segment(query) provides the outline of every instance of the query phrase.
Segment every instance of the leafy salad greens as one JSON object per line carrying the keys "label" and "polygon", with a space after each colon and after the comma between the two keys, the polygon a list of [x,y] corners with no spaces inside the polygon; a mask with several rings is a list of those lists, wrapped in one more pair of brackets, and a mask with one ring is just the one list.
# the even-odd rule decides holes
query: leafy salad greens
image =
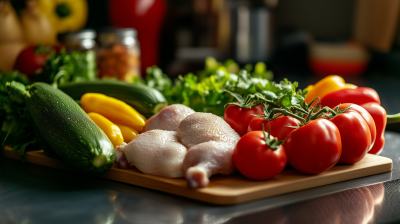
{"label": "leafy salad greens", "polygon": [[135,80],[135,82],[142,82],[151,87],[158,89],[166,98],[170,104],[183,104],[190,107],[198,112],[206,112],[215,114],[222,117],[226,104],[236,100],[228,91],[244,96],[250,94],[259,93],[276,107],[280,107],[288,109],[292,106],[303,104],[307,91],[297,90],[298,84],[297,82],[292,83],[286,79],[278,83],[271,81],[273,76],[272,72],[268,71],[264,63],[257,63],[253,69],[249,64],[241,68],[233,61],[229,60],[224,63],[217,62],[215,58],[206,58],[205,69],[197,75],[190,73],[184,76],[180,75],[175,80],[171,80],[167,75],[163,74],[162,70],[156,66],[147,68],[147,75],[144,80]]}
{"label": "leafy salad greens", "polygon": [[17,150],[22,157],[27,149],[39,149],[35,136],[31,127],[30,122],[29,114],[25,106],[24,101],[18,98],[11,98],[6,87],[6,82],[17,81],[26,85],[29,85],[30,83],[26,76],[15,71],[13,71],[5,74],[0,72],[0,120],[1,124],[0,139],[2,144],[2,148],[8,145],[13,146],[13,151],[17,153]]}
{"label": "leafy salad greens", "polygon": [[95,54],[92,50],[85,52],[75,51],[71,53],[67,53],[65,50],[61,50],[61,52],[57,54],[53,52],[48,57],[44,66],[43,72],[39,73],[36,81],[43,82],[50,84],[61,84],[71,82],[76,82],[83,81],[92,80],[96,79],[96,69]]}

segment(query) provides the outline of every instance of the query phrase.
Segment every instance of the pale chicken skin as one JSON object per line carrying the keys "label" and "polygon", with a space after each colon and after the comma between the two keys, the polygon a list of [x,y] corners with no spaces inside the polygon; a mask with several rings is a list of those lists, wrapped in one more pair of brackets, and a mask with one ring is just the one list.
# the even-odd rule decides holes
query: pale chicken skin
{"label": "pale chicken skin", "polygon": [[147,120],[146,123],[144,130],[147,131],[156,129],[173,131],[177,131],[179,125],[182,120],[195,112],[194,110],[184,105],[180,104],[173,104],[164,108],[158,113]]}
{"label": "pale chicken skin", "polygon": [[[186,110],[187,114],[184,118],[174,112],[179,105],[176,105],[151,121],[151,117],[148,121],[153,123],[145,126],[149,128],[157,128],[145,132],[139,135],[128,144],[121,144],[117,149],[117,158],[116,162],[122,168],[128,168],[130,163],[135,166],[144,173],[154,175],[173,178],[185,177],[190,187],[195,188],[202,188],[208,186],[210,177],[215,174],[229,175],[235,172],[232,156],[234,148],[240,137],[223,119],[215,115],[209,113],[191,112]],[[177,131],[159,130],[163,128],[172,128],[174,122],[180,122],[176,126]]]}
{"label": "pale chicken skin", "polygon": [[209,177],[219,173],[226,175],[232,174],[235,170],[232,158],[233,151],[236,144],[240,138],[239,134],[230,127],[231,126],[221,118],[213,114],[207,113],[195,113],[185,118],[180,124],[177,132],[178,140],[189,149],[183,162],[183,167],[186,179],[190,187],[197,188],[201,188],[206,187],[209,183]]}
{"label": "pale chicken skin", "polygon": [[182,164],[187,151],[186,147],[179,143],[175,131],[155,130],[150,130],[152,131],[145,132],[139,135],[127,145],[123,144],[116,150],[123,151],[127,161],[133,165],[143,173],[159,176],[173,178],[178,178],[184,176]]}

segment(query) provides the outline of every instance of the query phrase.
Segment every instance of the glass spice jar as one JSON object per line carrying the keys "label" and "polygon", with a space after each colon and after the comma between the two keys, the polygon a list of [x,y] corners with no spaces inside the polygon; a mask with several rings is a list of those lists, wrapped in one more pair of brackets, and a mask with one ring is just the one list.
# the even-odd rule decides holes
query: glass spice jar
{"label": "glass spice jar", "polygon": [[135,78],[140,78],[140,48],[139,43],[136,37],[137,33],[135,29],[126,28],[124,29],[108,29],[100,31],[98,37],[98,42],[99,46],[97,50],[97,62],[100,78],[115,78],[127,82],[131,82]]}
{"label": "glass spice jar", "polygon": [[81,31],[63,33],[57,36],[58,42],[60,43],[67,53],[72,54],[78,54],[73,52],[80,52],[79,54],[84,56],[81,63],[85,63],[87,74],[88,77],[95,78],[97,75],[96,67],[97,69],[96,60],[96,47],[97,49],[96,40],[96,35],[97,35],[96,31],[90,29],[81,30]]}
{"label": "glass spice jar", "polygon": [[64,46],[65,46],[67,52],[70,53],[74,51],[79,51],[86,52],[90,50],[94,50],[96,46],[95,37],[96,39],[96,33],[94,30],[86,29],[88,30],[83,30],[75,32],[71,32],[60,34],[59,34],[57,38],[60,43]]}

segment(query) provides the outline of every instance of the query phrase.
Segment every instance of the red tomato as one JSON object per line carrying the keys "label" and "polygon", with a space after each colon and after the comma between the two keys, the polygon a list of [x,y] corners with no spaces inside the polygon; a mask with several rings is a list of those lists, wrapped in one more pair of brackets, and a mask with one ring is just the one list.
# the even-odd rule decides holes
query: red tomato
{"label": "red tomato", "polygon": [[349,110],[353,110],[359,113],[364,119],[367,123],[370,130],[371,136],[371,146],[369,150],[372,149],[373,146],[375,142],[377,135],[377,128],[374,119],[370,113],[365,109],[361,106],[354,104],[346,103],[339,105],[339,110],[346,108],[347,108],[351,105],[351,109]]}
{"label": "red tomato", "polygon": [[351,109],[340,114],[328,120],[335,124],[339,131],[341,139],[342,148],[342,152],[338,163],[343,164],[353,164],[361,160],[366,154],[370,148],[371,144],[371,134],[368,125],[364,119],[359,113]]}
{"label": "red tomato", "polygon": [[18,55],[18,56],[14,65],[14,70],[17,70],[23,74],[27,75],[28,77],[35,74],[35,72],[39,69],[43,69],[45,63],[49,55],[53,50],[57,53],[61,51],[62,47],[60,46],[30,46],[26,48]]}
{"label": "red tomato", "polygon": [[[265,143],[264,135],[262,131],[254,131],[246,134],[239,140],[234,150],[232,158],[235,165],[238,170],[245,176],[252,179],[259,180],[264,180],[269,179],[275,176],[281,172],[285,167],[287,162],[287,158],[285,150],[283,146],[279,145],[277,149],[272,149]],[[269,139],[274,139],[271,135]]]}
{"label": "red tomato", "polygon": [[287,155],[289,164],[299,171],[310,174],[316,174],[324,172],[334,166],[339,160],[342,151],[342,147],[339,130],[331,121],[324,119],[317,119],[291,132],[285,141],[284,145]]}
{"label": "red tomato", "polygon": [[[264,126],[265,130],[269,130],[270,126],[271,128],[271,132],[269,133],[273,136],[278,138],[278,140],[284,140],[290,133],[290,132],[294,130],[294,128],[287,126],[298,126],[299,122],[297,119],[290,116],[282,116],[270,121],[263,119],[264,118],[255,117],[251,120],[248,126],[247,132],[262,130],[262,124],[264,124]],[[264,115],[263,113],[259,115]]]}
{"label": "red tomato", "polygon": [[247,130],[249,123],[253,117],[251,114],[259,114],[263,112],[263,107],[261,104],[257,106],[249,109],[248,108],[244,108],[234,105],[230,105],[225,109],[224,116],[224,120],[241,136],[245,135],[247,132]]}

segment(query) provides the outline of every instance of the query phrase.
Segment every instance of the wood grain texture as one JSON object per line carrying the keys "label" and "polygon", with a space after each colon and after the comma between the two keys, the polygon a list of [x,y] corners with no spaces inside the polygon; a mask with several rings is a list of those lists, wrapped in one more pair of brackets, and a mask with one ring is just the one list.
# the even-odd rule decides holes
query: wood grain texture
{"label": "wood grain texture", "polygon": [[[339,165],[319,175],[310,175],[304,174],[296,170],[284,170],[282,173],[271,179],[266,181],[255,181],[248,179],[237,173],[233,175],[226,176],[218,175],[211,177],[210,185],[206,188],[200,189],[189,189],[184,179],[172,179],[144,174],[133,167],[130,169],[120,169],[116,164],[106,173],[98,176],[104,178],[161,191],[205,202],[222,205],[235,204],[277,195],[334,183],[362,177],[390,171],[392,170],[392,160],[388,158],[371,154],[367,154],[365,158],[356,164],[350,165]],[[63,161],[48,157],[42,150],[39,151],[31,151],[26,153],[25,161],[27,162],[74,172],[79,172]],[[12,149],[7,147],[3,154],[7,157],[15,159],[20,159],[19,155],[12,152]]]}

